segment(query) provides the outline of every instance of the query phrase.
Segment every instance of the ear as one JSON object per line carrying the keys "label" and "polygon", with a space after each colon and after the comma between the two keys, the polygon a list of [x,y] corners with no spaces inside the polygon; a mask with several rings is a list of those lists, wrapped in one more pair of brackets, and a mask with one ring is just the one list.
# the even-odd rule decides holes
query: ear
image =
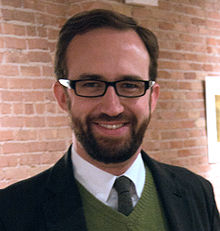
{"label": "ear", "polygon": [[152,86],[151,95],[151,112],[153,112],[155,110],[158,98],[159,98],[159,95],[160,87],[158,83],[155,83],[153,87]]}
{"label": "ear", "polygon": [[68,111],[68,104],[69,98],[68,100],[67,92],[65,92],[65,90],[63,86],[57,81],[54,85],[53,87],[53,91],[56,99],[59,105],[64,111]]}

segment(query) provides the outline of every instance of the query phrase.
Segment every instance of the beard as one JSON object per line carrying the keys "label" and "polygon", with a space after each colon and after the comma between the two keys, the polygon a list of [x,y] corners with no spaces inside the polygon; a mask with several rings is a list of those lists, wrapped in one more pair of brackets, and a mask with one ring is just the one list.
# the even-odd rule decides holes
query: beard
{"label": "beard", "polygon": [[[143,120],[141,124],[137,127],[137,120],[135,116],[127,116],[122,113],[115,117],[111,117],[105,114],[101,114],[96,117],[88,116],[84,123],[78,118],[76,118],[70,113],[72,124],[72,128],[77,140],[82,146],[90,157],[97,161],[102,162],[106,164],[115,163],[120,163],[125,161],[131,158],[136,152],[142,143],[144,136],[146,130],[150,121],[151,113],[149,113],[149,116]],[[130,125],[130,130],[129,134],[125,137],[124,136],[119,138],[111,137],[106,137],[95,134],[92,129],[92,125],[93,121],[98,121],[96,120],[105,121],[118,121],[122,120],[129,121]]]}

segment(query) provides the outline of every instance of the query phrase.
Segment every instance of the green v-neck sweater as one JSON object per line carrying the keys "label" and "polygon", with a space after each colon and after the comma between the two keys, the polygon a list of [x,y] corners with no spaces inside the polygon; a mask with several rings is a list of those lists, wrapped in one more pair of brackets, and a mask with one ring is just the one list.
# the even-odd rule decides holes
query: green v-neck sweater
{"label": "green v-neck sweater", "polygon": [[87,227],[88,231],[152,231],[168,231],[167,223],[162,206],[160,202],[158,193],[156,189],[152,175],[148,168],[146,170],[146,178],[144,188],[141,197],[130,215],[126,216],[111,208],[107,206],[103,203],[97,199],[82,186],[78,182],[78,185],[83,204]]}

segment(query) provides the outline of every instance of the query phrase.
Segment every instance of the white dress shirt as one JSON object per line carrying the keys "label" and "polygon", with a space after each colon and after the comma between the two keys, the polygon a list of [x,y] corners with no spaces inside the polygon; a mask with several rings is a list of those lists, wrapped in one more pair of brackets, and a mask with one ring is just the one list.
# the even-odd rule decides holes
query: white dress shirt
{"label": "white dress shirt", "polygon": [[[116,191],[113,187],[115,180],[118,177],[96,167],[85,160],[78,155],[72,145],[72,151],[71,156],[73,165],[74,175],[77,181],[89,191],[93,195],[99,200],[105,204],[117,210],[117,200],[118,200]],[[135,161],[130,167],[123,175],[127,176],[133,183],[133,187],[131,190],[131,194],[134,207],[139,199],[143,190],[145,182],[145,169],[141,154],[139,154]]]}

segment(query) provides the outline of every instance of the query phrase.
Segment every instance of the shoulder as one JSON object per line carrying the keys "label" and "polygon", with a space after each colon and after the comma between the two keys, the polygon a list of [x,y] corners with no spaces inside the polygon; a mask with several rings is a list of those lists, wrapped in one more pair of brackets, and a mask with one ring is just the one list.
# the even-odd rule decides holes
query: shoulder
{"label": "shoulder", "polygon": [[183,189],[189,190],[197,195],[202,195],[202,193],[204,197],[205,193],[208,197],[213,197],[213,189],[211,184],[208,180],[201,176],[183,167],[162,163],[151,158],[145,153],[143,151],[142,155],[145,162],[151,170],[154,177],[155,181],[162,182],[166,181],[180,186]]}
{"label": "shoulder", "polygon": [[[3,212],[5,207],[6,210],[12,206],[15,208],[15,207],[19,207],[21,208],[26,202],[27,206],[26,204],[27,207],[31,202],[33,206],[33,202],[38,200],[40,197],[45,187],[46,182],[50,171],[50,169],[47,170],[35,176],[21,181],[11,185],[6,188],[0,190],[0,205],[1,203],[0,210],[0,215],[2,210]],[[35,200],[33,200],[33,197],[35,197]]]}
{"label": "shoulder", "polygon": [[208,180],[201,176],[193,172],[186,168],[178,166],[175,166],[158,162],[158,164],[163,171],[164,171],[172,177],[179,181],[180,182],[182,186],[195,188],[196,186],[198,192],[199,189],[198,187],[202,187],[203,189],[212,190],[212,186],[210,182]]}
{"label": "shoulder", "polygon": [[[44,196],[44,191],[46,183],[50,170],[47,170],[35,176],[30,178],[11,185],[4,189],[0,189],[0,230],[2,226],[6,228],[7,226],[7,230],[32,230],[35,226],[37,231],[39,225],[39,221],[43,220],[42,216],[41,207]],[[22,229],[25,227],[29,227],[31,229]]]}
{"label": "shoulder", "polygon": [[164,203],[166,207],[171,207],[173,200],[168,200],[167,196],[171,193],[179,198],[182,203],[182,208],[185,208],[193,213],[194,220],[197,222],[199,220],[203,223],[204,227],[212,227],[211,230],[219,230],[220,226],[220,219],[218,210],[216,205],[215,198],[212,185],[208,180],[197,174],[185,168],[177,166],[161,163],[149,157],[146,153],[142,153],[142,156],[145,162],[151,171],[157,188]]}
{"label": "shoulder", "polygon": [[[69,157],[66,153],[62,158],[56,162],[53,166],[46,170],[34,176],[11,185],[3,189],[0,189],[0,205],[2,201],[3,203],[11,198],[10,200],[15,198],[17,201],[17,198],[21,198],[22,200],[24,197],[26,202],[28,198],[32,199],[33,195],[36,195],[36,199],[41,197],[41,195],[45,190],[52,177],[50,176],[54,176],[54,178],[57,178],[64,175],[67,168],[68,162],[67,158]],[[1,210],[1,205],[0,208]]]}
{"label": "shoulder", "polygon": [[39,174],[30,178],[16,183],[11,185],[4,189],[0,189],[0,229],[3,230],[2,226],[7,227],[8,230],[45,230],[39,227],[46,225],[44,223],[44,216],[47,209],[47,205],[55,199],[58,199],[59,203],[62,196],[69,192],[70,195],[73,195],[77,198],[75,204],[79,203],[78,202],[78,196],[76,187],[74,183],[73,173],[70,158],[67,152],[55,165]]}

